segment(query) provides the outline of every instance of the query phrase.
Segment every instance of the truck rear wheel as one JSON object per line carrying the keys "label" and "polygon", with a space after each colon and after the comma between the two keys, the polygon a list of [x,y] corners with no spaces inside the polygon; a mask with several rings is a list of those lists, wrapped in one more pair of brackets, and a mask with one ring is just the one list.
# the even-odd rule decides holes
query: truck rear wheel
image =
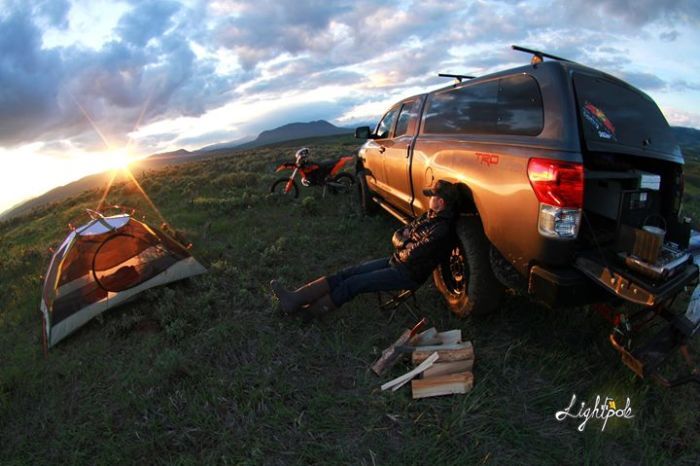
{"label": "truck rear wheel", "polygon": [[358,189],[360,210],[363,215],[372,216],[376,214],[379,210],[379,206],[373,201],[371,192],[367,184],[365,170],[359,170],[356,176]]}
{"label": "truck rear wheel", "polygon": [[476,217],[459,219],[456,228],[457,242],[449,258],[437,267],[433,273],[435,285],[445,299],[448,307],[456,316],[465,317],[469,315],[485,315],[496,310],[504,293],[503,287],[495,277],[491,269],[489,257],[490,244],[484,233],[480,220]]}

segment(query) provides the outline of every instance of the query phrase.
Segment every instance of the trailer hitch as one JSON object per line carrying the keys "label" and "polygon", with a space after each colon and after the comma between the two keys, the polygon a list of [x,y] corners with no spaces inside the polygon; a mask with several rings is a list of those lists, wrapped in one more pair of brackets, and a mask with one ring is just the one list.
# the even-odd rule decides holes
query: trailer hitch
{"label": "trailer hitch", "polygon": [[[615,314],[613,321],[615,325],[609,338],[613,348],[619,352],[623,363],[641,378],[652,379],[666,387],[674,387],[693,382],[700,384],[700,367],[695,365],[688,346],[688,341],[698,334],[700,330],[700,284],[694,290],[685,315],[674,315],[662,304],[649,308],[644,309],[629,317],[624,314]],[[660,369],[675,350],[679,351],[690,371],[686,375],[681,375],[670,380],[661,374]],[[632,341],[637,332],[651,323],[656,318],[662,318],[668,323],[664,328],[640,346],[633,348]],[[598,306],[597,310],[611,316],[610,309],[604,309]]]}

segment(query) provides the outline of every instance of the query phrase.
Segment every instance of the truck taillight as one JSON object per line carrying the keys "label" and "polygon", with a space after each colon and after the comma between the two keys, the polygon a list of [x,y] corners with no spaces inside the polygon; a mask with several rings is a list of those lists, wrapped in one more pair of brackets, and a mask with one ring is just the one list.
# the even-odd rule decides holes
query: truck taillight
{"label": "truck taillight", "polygon": [[555,238],[576,238],[579,229],[583,204],[583,164],[536,158],[531,158],[528,163],[528,177],[537,198],[540,202],[538,229],[542,235]]}

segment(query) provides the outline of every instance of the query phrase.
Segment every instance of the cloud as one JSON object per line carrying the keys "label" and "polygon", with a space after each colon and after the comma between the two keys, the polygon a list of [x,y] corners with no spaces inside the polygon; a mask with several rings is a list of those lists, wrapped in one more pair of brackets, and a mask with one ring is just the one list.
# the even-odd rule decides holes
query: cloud
{"label": "cloud", "polygon": [[628,72],[630,71],[622,73],[622,78],[631,84],[645,91],[664,90],[667,88],[667,83],[654,74],[639,72]]}
{"label": "cloud", "polygon": [[669,1],[647,0],[601,0],[593,3],[588,0],[571,0],[558,4],[570,11],[568,17],[576,20],[580,24],[582,19],[588,18],[587,24],[594,24],[598,21],[605,21],[624,24],[633,28],[638,28],[654,22],[662,22],[666,24],[681,23],[696,25],[700,23],[700,4],[694,0],[673,0]]}
{"label": "cloud", "polygon": [[[694,1],[608,0],[592,3],[586,0],[494,1],[462,2],[391,0],[380,3],[368,0],[327,2],[316,0],[250,0],[214,2],[163,0],[144,2],[129,0],[121,10],[108,39],[89,49],[87,39],[49,48],[42,42],[45,32],[72,34],[70,20],[82,4],[65,0],[42,0],[31,3],[9,0],[0,14],[0,147],[11,147],[38,140],[46,142],[70,140],[79,149],[98,149],[105,146],[86,114],[113,145],[125,143],[135,127],[183,117],[200,117],[233,102],[277,101],[299,109],[301,119],[343,118],[360,113],[367,103],[391,101],[448,82],[436,76],[440,72],[480,75],[529,62],[529,56],[509,50],[512,43],[547,51],[620,76],[647,91],[696,91],[698,83],[642,72],[636,67],[630,51],[638,40],[684,41],[698,23],[700,4]],[[273,114],[257,115],[258,120],[242,130],[285,123]],[[138,144],[178,140],[164,133],[161,140],[152,135]],[[216,127],[183,136],[191,139],[218,132]],[[296,99],[308,94],[309,106],[300,106]],[[294,120],[294,111],[278,114]]]}
{"label": "cloud", "polygon": [[[183,26],[192,26],[197,15],[182,14],[180,6],[170,0],[140,4],[120,19],[113,39],[97,50],[84,48],[79,45],[46,49],[42,43],[42,33],[35,12],[20,5],[0,19],[0,146],[11,147],[39,139],[47,141],[74,138],[77,146],[86,149],[104,149],[104,142],[89,120],[95,123],[111,144],[126,144],[126,135],[136,124],[181,115],[200,115],[208,109],[225,103],[235,77],[219,76],[215,70],[217,64],[208,59],[198,60],[191,49],[189,39],[174,26],[176,19]],[[41,10],[52,14],[52,24],[59,24],[66,18],[66,8],[60,9],[58,1],[52,9]]]}
{"label": "cloud", "polygon": [[671,31],[664,32],[660,34],[659,35],[659,39],[663,41],[669,42],[673,42],[674,41],[678,38],[679,34],[677,31],[673,30]]}
{"label": "cloud", "polygon": [[676,90],[681,92],[692,91],[700,91],[700,82],[688,82],[684,80],[680,79],[672,82],[670,87]]}
{"label": "cloud", "polygon": [[44,16],[48,21],[49,25],[61,29],[65,29],[68,25],[68,14],[70,10],[70,3],[66,0],[44,0],[39,2],[35,2],[35,13]]}
{"label": "cloud", "polygon": [[174,1],[166,0],[157,0],[153,1],[138,3],[135,8],[120,18],[116,33],[126,42],[138,46],[144,46],[150,39],[159,37],[172,25],[171,16],[180,9],[180,5]]}

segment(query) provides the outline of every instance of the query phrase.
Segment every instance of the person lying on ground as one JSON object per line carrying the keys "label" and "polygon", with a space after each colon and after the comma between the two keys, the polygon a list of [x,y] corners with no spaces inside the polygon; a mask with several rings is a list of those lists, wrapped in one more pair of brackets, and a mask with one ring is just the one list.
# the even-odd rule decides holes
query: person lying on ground
{"label": "person lying on ground", "polygon": [[338,308],[359,294],[380,291],[415,290],[423,284],[439,264],[448,258],[454,244],[454,214],[453,210],[457,197],[456,187],[449,182],[438,180],[434,185],[423,190],[424,195],[429,196],[429,210],[395,232],[391,241],[396,251],[389,257],[373,260],[341,270],[333,275],[321,277],[293,291],[286,290],[278,280],[271,280],[270,285],[273,292],[279,300],[281,311],[287,314],[302,314],[306,320],[319,316]]}

